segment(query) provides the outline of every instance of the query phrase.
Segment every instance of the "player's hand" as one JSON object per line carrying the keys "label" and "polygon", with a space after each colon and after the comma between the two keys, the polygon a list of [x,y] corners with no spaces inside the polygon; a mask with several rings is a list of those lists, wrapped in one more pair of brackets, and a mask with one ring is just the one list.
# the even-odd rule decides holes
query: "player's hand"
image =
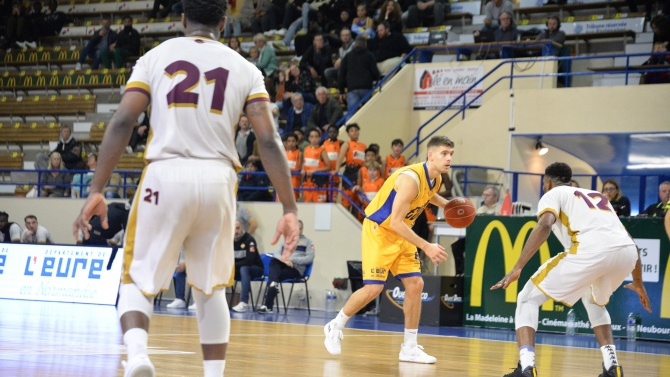
{"label": "player's hand", "polygon": [[448,255],[445,251],[444,247],[436,243],[432,244],[428,244],[428,246],[423,249],[424,253],[429,257],[435,266],[439,266],[439,263],[447,260]]}
{"label": "player's hand", "polygon": [[652,312],[649,299],[645,288],[642,282],[637,282],[634,282],[626,285],[623,287],[634,291],[640,296],[640,302],[645,309],[650,313]]}
{"label": "player's hand", "polygon": [[271,245],[275,245],[279,240],[280,236],[284,235],[284,243],[282,255],[282,259],[288,259],[293,252],[297,245],[300,234],[298,225],[297,214],[293,212],[288,212],[281,217],[277,225],[276,232],[271,242]]}
{"label": "player's hand", "polygon": [[103,229],[108,229],[107,209],[107,205],[103,196],[101,193],[91,193],[87,199],[79,215],[73,225],[73,234],[76,241],[78,238],[78,231],[82,230],[85,239],[89,239],[89,232],[92,228],[88,221],[95,215],[99,215]]}
{"label": "player's hand", "polygon": [[520,276],[521,270],[519,269],[514,269],[509,273],[501,280],[496,284],[489,289],[494,290],[502,287],[503,289],[507,289],[508,286],[513,282],[518,280]]}

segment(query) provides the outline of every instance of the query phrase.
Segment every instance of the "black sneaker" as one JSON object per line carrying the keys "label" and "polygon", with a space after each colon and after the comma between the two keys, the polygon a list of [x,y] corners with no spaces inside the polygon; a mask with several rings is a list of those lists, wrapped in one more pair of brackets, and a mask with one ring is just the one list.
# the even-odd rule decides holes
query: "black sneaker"
{"label": "black sneaker", "polygon": [[265,305],[262,305],[257,311],[258,313],[263,314],[269,314],[273,313],[273,311],[272,309],[268,309]]}
{"label": "black sneaker", "polygon": [[624,374],[622,366],[618,365],[613,365],[608,369],[610,370],[606,370],[603,363],[603,373],[598,376],[601,377],[624,377]]}
{"label": "black sneaker", "polygon": [[506,374],[502,377],[537,377],[537,371],[535,367],[536,366],[530,366],[526,367],[522,372],[521,367],[520,362],[519,362],[517,367],[512,373]]}

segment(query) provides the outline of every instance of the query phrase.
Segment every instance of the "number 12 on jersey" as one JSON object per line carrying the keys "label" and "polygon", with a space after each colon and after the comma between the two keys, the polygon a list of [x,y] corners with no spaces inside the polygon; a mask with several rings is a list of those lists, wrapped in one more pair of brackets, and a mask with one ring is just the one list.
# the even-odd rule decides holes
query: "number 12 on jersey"
{"label": "number 12 on jersey", "polygon": [[[182,74],[186,76],[183,80],[176,85],[167,95],[168,108],[177,107],[197,107],[199,94],[191,92],[200,85],[200,71],[195,65],[187,61],[175,61],[165,68],[165,75],[173,80],[177,75]],[[204,73],[204,77],[207,85],[214,85],[214,91],[210,108],[210,112],[217,114],[222,114],[229,71],[223,68],[219,67]]]}

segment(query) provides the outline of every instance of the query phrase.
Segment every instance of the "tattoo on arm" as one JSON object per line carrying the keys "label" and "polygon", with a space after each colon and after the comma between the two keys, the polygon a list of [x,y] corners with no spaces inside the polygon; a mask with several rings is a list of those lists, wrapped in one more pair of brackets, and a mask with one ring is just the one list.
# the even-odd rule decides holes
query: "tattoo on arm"
{"label": "tattoo on arm", "polygon": [[267,111],[267,106],[265,102],[261,102],[256,102],[248,105],[247,108],[247,115],[250,117],[256,116],[260,116],[263,112]]}

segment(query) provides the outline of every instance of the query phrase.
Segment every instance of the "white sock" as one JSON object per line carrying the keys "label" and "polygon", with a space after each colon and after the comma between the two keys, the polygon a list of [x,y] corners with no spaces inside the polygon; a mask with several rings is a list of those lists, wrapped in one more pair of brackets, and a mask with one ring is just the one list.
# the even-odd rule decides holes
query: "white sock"
{"label": "white sock", "polygon": [[127,350],[127,355],[129,360],[134,357],[140,355],[148,355],[147,349],[148,337],[148,332],[140,328],[132,328],[126,332],[123,336],[123,341],[126,346]]}
{"label": "white sock", "polygon": [[529,366],[535,366],[535,352],[534,347],[530,346],[524,346],[520,348],[520,359],[521,369],[522,371]]}
{"label": "white sock", "polygon": [[605,345],[600,348],[603,356],[604,364],[605,369],[608,370],[613,365],[618,365],[618,362],[616,354],[616,349],[615,345]]}
{"label": "white sock", "polygon": [[405,329],[404,332],[404,346],[407,347],[414,347],[417,345],[417,341],[418,329]]}
{"label": "white sock", "polygon": [[204,377],[223,377],[224,373],[226,360],[203,360],[204,372]]}
{"label": "white sock", "polygon": [[338,328],[344,328],[344,327],[349,319],[350,317],[344,314],[343,310],[341,310],[335,318],[334,320],[333,320]]}

